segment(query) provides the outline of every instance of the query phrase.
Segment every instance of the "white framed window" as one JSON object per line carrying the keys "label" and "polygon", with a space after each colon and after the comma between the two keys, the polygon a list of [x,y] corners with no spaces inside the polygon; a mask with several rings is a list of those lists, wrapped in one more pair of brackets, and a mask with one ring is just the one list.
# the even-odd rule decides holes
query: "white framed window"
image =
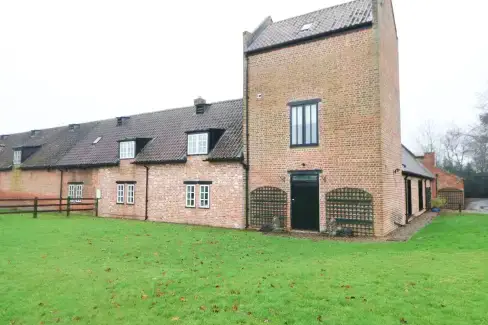
{"label": "white framed window", "polygon": [[127,204],[131,204],[131,205],[135,203],[135,184],[127,184]]}
{"label": "white framed window", "polygon": [[125,195],[124,194],[125,184],[117,184],[117,199],[116,203],[119,204],[123,204],[124,202]]}
{"label": "white framed window", "polygon": [[14,165],[18,165],[21,164],[22,152],[21,150],[14,150],[13,159],[13,163]]}
{"label": "white framed window", "polygon": [[200,185],[199,192],[199,207],[202,208],[209,208],[210,206],[210,185]]}
{"label": "white framed window", "polygon": [[123,141],[125,142],[120,142],[119,145],[120,150],[119,155],[120,159],[131,159],[135,157],[135,141]]}
{"label": "white framed window", "polygon": [[196,133],[194,134],[188,134],[188,151],[187,149],[188,155],[208,154],[208,133]]}
{"label": "white framed window", "polygon": [[68,187],[68,196],[71,200],[71,202],[78,203],[82,201],[83,195],[83,184],[69,184]]}
{"label": "white framed window", "polygon": [[186,207],[195,207],[195,185],[186,185]]}

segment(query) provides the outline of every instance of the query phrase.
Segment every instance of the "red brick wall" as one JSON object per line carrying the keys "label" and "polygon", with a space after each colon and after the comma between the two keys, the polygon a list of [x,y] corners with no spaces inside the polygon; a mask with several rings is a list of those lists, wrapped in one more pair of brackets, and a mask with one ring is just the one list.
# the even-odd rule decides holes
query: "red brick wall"
{"label": "red brick wall", "polygon": [[[213,163],[204,161],[204,156],[188,157],[187,164],[149,165],[149,194],[148,217],[150,221],[160,221],[176,223],[194,224],[233,228],[245,228],[244,208],[243,169],[241,163]],[[123,160],[119,167],[103,168],[99,170],[99,184],[102,194],[102,200],[100,200],[100,215],[105,216],[144,219],[145,213],[146,170],[144,166],[131,164],[131,160]],[[185,186],[184,181],[213,181],[210,187],[210,209],[197,208],[189,208],[185,208]],[[136,181],[135,188],[135,205],[116,204],[116,181]],[[199,189],[197,184],[196,189],[196,197],[198,201]]]}
{"label": "red brick wall", "polygon": [[0,172],[0,197],[9,198],[31,198],[35,197],[44,198],[59,197],[60,179],[60,172],[56,170],[49,171],[45,170],[30,170],[12,169],[14,170]]}
{"label": "red brick wall", "polygon": [[[374,28],[366,28],[337,35],[324,39],[257,54],[249,54],[247,62],[247,87],[249,123],[249,142],[245,144],[250,150],[249,192],[261,186],[273,186],[284,190],[290,198],[290,170],[322,170],[319,187],[320,193],[320,218],[321,230],[325,230],[325,193],[337,188],[351,187],[364,189],[373,195],[375,214],[375,235],[382,236],[393,230],[395,220],[404,217],[404,184],[400,171],[394,174],[394,170],[401,167],[400,117],[399,106],[397,46],[392,13],[387,8],[379,11],[376,15],[382,23]],[[288,101],[320,98],[319,113],[319,147],[290,148],[289,112]],[[291,205],[288,209],[288,221],[290,217]]]}
{"label": "red brick wall", "polygon": [[383,211],[383,234],[387,234],[396,228],[395,222],[404,224],[405,216],[405,190],[403,176],[398,170],[402,169],[401,125],[400,118],[399,60],[398,53],[398,41],[392,5],[391,0],[385,0],[378,4],[375,19],[376,23],[374,27],[378,52],[380,78],[379,83],[379,90],[381,113],[381,135],[382,185],[383,189],[381,196]]}
{"label": "red brick wall", "polygon": [[[149,214],[149,220],[180,223],[196,224],[230,228],[245,228],[244,199],[244,170],[241,164],[233,162],[225,163],[205,162],[203,156],[189,156],[186,164],[158,165],[150,166],[149,197],[150,195]],[[185,186],[184,181],[198,181],[213,181],[210,187],[210,209],[203,209],[198,207],[199,185],[196,186],[197,208],[185,208]]]}
{"label": "red brick wall", "polygon": [[456,175],[449,173],[440,168],[436,167],[436,158],[435,153],[425,153],[423,157],[419,158],[419,159],[427,169],[429,169],[436,177],[436,181],[433,182],[432,187],[432,197],[437,197],[437,191],[446,188],[453,188],[458,189],[464,191],[464,180]]}

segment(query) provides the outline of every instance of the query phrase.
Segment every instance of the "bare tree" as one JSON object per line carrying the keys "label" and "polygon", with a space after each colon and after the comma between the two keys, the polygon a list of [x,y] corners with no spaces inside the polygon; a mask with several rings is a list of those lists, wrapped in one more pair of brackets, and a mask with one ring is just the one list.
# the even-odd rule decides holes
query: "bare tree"
{"label": "bare tree", "polygon": [[435,124],[432,120],[428,120],[419,127],[417,142],[420,147],[424,153],[431,152],[436,152],[437,163],[441,162],[442,158],[442,154],[441,150],[442,148],[441,142],[441,138],[440,134],[436,130]]}
{"label": "bare tree", "polygon": [[457,127],[453,127],[446,132],[441,141],[444,157],[444,165],[451,166],[454,170],[458,171],[462,171],[465,164],[471,148],[471,138],[461,129]]}
{"label": "bare tree", "polygon": [[472,129],[468,134],[469,140],[469,152],[474,168],[477,172],[484,173],[488,172],[488,126],[482,124]]}

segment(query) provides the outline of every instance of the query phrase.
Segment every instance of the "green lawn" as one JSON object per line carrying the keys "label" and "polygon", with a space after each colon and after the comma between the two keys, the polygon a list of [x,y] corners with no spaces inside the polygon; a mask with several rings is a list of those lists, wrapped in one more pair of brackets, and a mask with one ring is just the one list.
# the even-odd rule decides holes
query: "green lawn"
{"label": "green lawn", "polygon": [[407,243],[349,243],[268,236],[252,232],[76,216],[68,219],[62,216],[41,214],[37,220],[28,215],[0,215],[0,324],[129,324],[133,325],[156,324],[372,324],[436,324],[488,324],[488,215],[442,216]]}

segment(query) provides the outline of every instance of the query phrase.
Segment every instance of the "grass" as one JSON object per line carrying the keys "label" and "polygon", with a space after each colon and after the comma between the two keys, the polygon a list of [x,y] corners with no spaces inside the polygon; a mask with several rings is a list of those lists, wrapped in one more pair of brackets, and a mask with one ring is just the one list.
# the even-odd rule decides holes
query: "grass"
{"label": "grass", "polygon": [[488,303],[488,215],[442,216],[407,243],[350,243],[266,236],[260,233],[135,221],[116,220],[76,216],[68,219],[62,216],[41,214],[36,220],[27,215],[0,215],[0,324],[261,324],[265,323],[278,324],[488,324],[486,309]]}

